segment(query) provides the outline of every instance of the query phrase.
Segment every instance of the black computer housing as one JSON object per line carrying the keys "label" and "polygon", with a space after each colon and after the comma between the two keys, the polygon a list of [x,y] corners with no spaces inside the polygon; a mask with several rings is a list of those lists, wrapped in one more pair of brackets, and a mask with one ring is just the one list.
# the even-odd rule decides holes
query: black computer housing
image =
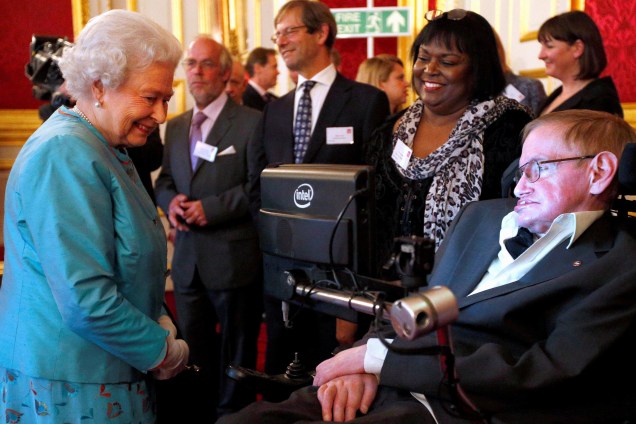
{"label": "black computer housing", "polygon": [[[374,240],[375,221],[374,186],[373,168],[368,166],[352,165],[288,164],[266,169],[261,173],[261,209],[259,215],[259,232],[265,267],[265,293],[278,299],[290,301],[294,297],[287,280],[289,271],[299,271],[307,276],[310,284],[331,285],[345,285],[335,289],[348,289],[352,282],[350,275],[371,276],[375,267]],[[312,305],[312,308],[349,319],[354,319],[355,315],[352,311],[337,311],[329,304]],[[334,280],[334,271],[341,277]]]}

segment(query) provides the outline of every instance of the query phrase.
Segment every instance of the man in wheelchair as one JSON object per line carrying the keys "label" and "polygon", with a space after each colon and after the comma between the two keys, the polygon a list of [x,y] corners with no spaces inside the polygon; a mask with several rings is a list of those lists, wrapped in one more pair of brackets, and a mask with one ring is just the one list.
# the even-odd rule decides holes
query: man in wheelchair
{"label": "man in wheelchair", "polygon": [[[501,423],[636,423],[636,240],[627,223],[612,216],[610,209],[618,191],[618,164],[626,144],[636,141],[636,133],[624,120],[602,112],[571,110],[544,115],[526,126],[514,199],[500,199],[471,203],[458,215],[438,252],[429,284],[448,286],[458,299],[459,317],[452,326],[455,367],[463,389],[478,415],[464,416],[448,396],[447,377],[436,355],[422,353],[422,349],[437,347],[438,340],[433,333],[410,341],[395,337],[388,346],[377,335],[390,336],[390,327],[368,334],[364,340],[319,365],[312,386],[298,390],[282,403],[258,402],[221,419],[220,423],[278,423],[334,421],[352,421],[360,423],[450,423],[471,421]],[[519,238],[530,243],[526,250],[517,247]]]}

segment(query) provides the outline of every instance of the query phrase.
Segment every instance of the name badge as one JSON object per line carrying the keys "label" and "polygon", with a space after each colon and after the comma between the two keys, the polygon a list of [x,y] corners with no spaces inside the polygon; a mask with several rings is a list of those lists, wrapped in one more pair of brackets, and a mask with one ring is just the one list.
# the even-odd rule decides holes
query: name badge
{"label": "name badge", "polygon": [[505,88],[504,92],[503,93],[504,96],[517,101],[517,102],[521,102],[525,97],[525,95],[518,90],[514,85],[510,84],[508,84]]}
{"label": "name badge", "polygon": [[214,162],[218,151],[217,147],[205,143],[201,141],[197,141],[194,151],[194,156],[199,158],[210,162]]}
{"label": "name badge", "polygon": [[327,133],[327,141],[326,141],[328,145],[333,145],[354,144],[354,131],[353,127],[330,127],[326,129]]}
{"label": "name badge", "polygon": [[402,169],[407,169],[408,165],[413,152],[411,148],[408,147],[405,143],[398,139],[396,144],[393,150],[391,157]]}

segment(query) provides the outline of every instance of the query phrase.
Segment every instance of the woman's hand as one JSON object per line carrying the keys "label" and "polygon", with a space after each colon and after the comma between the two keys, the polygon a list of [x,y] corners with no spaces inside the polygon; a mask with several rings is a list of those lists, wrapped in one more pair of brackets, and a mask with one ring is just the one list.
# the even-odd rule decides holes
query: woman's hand
{"label": "woman's hand", "polygon": [[336,378],[320,386],[317,396],[322,408],[322,416],[324,421],[344,422],[354,419],[358,410],[362,413],[366,414],[377,393],[378,381],[376,376],[372,374],[353,374]]}
{"label": "woman's hand", "polygon": [[166,356],[159,366],[152,371],[155,378],[159,380],[164,380],[174,377],[186,368],[189,358],[189,348],[186,342],[181,339],[175,339],[171,333],[167,338],[167,342],[168,344]]}
{"label": "woman's hand", "polygon": [[167,315],[161,315],[157,321],[161,327],[169,331],[169,334],[176,338],[177,334],[177,330],[171,318]]}

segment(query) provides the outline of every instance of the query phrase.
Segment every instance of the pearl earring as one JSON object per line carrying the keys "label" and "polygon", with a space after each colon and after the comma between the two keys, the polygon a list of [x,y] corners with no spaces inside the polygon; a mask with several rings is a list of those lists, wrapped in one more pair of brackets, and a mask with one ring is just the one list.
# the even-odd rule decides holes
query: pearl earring
{"label": "pearl earring", "polygon": [[97,109],[101,108],[101,104],[98,100],[97,103],[96,101],[94,105]]}

